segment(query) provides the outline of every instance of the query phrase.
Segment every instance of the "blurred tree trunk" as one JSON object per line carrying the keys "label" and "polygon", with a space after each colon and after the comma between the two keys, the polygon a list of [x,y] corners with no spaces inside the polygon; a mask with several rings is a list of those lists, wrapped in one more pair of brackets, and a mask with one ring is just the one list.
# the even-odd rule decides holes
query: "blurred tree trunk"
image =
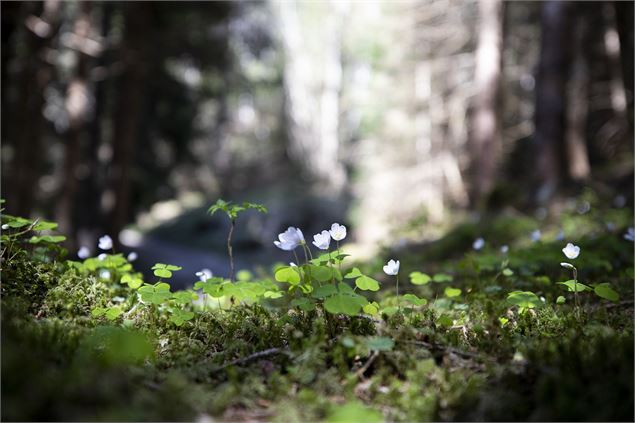
{"label": "blurred tree trunk", "polygon": [[38,178],[41,174],[42,160],[45,154],[42,139],[45,122],[43,117],[44,91],[53,76],[54,70],[46,55],[57,33],[60,1],[44,1],[40,16],[36,15],[39,4],[30,2],[22,3],[25,10],[23,23],[26,27],[24,38],[25,47],[16,65],[20,68],[17,82],[18,100],[17,109],[10,129],[16,156],[12,164],[12,180],[7,189],[7,207],[10,212],[23,216],[29,216],[32,212],[35,195],[37,191]]}
{"label": "blurred tree trunk", "polygon": [[555,194],[562,180],[566,113],[566,84],[569,67],[570,31],[573,3],[564,1],[548,1],[542,4],[541,24],[542,28],[541,47],[538,70],[536,91],[535,124],[536,164],[537,190],[535,199],[541,204],[546,202]]}
{"label": "blurred tree trunk", "polygon": [[283,1],[278,3],[283,45],[285,55],[284,78],[286,123],[290,146],[289,151],[291,156],[300,163],[310,176],[321,182],[332,192],[340,192],[345,182],[345,172],[339,160],[339,118],[340,114],[339,99],[342,75],[341,54],[341,33],[345,11],[343,3],[327,2],[325,14],[322,18],[324,25],[320,32],[322,37],[319,52],[311,51],[304,42],[303,27],[298,9],[303,4],[296,1]]}
{"label": "blurred tree trunk", "polygon": [[111,24],[114,2],[104,2],[99,5],[101,14],[100,19],[95,21],[94,34],[100,34],[100,41],[102,50],[95,60],[94,66],[91,71],[91,79],[94,86],[94,117],[90,122],[87,132],[88,141],[84,146],[82,153],[84,160],[83,164],[86,174],[80,185],[76,201],[76,207],[81,207],[81,212],[77,213],[75,220],[78,233],[77,238],[81,245],[95,245],[97,238],[105,229],[100,207],[100,196],[103,189],[103,167],[98,159],[98,150],[102,142],[102,136],[103,122],[108,119],[106,107],[106,96],[107,82],[110,75],[108,70],[109,62],[105,45],[106,40]]}
{"label": "blurred tree trunk", "polygon": [[74,76],[68,85],[65,104],[66,111],[69,119],[69,126],[66,139],[65,147],[62,190],[56,209],[56,219],[59,224],[60,231],[68,235],[67,247],[74,251],[76,247],[77,227],[75,223],[77,215],[77,206],[76,197],[80,183],[80,173],[84,173],[82,155],[83,143],[86,137],[87,124],[90,117],[93,94],[89,86],[89,73],[93,56],[98,55],[91,16],[92,2],[84,1],[78,4],[79,9],[75,19],[73,32],[65,37],[67,41],[67,47],[73,50],[78,59]]}
{"label": "blurred tree trunk", "polygon": [[587,148],[587,119],[589,99],[589,85],[590,81],[588,52],[589,38],[589,25],[586,15],[593,8],[587,8],[579,4],[575,22],[572,48],[573,62],[567,90],[567,116],[566,143],[568,176],[575,181],[581,181],[587,179],[590,175],[590,166]]}
{"label": "blurred tree trunk", "polygon": [[479,24],[478,45],[476,53],[475,72],[475,80],[477,93],[474,102],[471,137],[469,145],[471,150],[472,170],[474,174],[473,185],[471,191],[471,201],[473,205],[478,205],[483,202],[494,186],[496,179],[498,161],[502,147],[501,130],[499,104],[503,40],[503,5],[502,0],[479,0]]}
{"label": "blurred tree trunk", "polygon": [[615,1],[614,5],[616,13],[617,29],[619,34],[621,66],[627,102],[627,116],[629,124],[631,136],[627,138],[632,139],[634,112],[633,108],[634,84],[634,22],[634,2],[630,1]]}
{"label": "blurred tree trunk", "polygon": [[123,38],[121,42],[121,60],[123,68],[123,72],[117,83],[113,138],[113,155],[109,175],[109,188],[104,202],[107,208],[109,232],[118,243],[117,235],[129,220],[131,216],[130,198],[131,190],[131,167],[137,142],[140,135],[140,129],[143,112],[148,60],[149,42],[152,42],[151,32],[152,28],[151,23],[152,3],[138,2],[130,2],[125,4],[125,26]]}

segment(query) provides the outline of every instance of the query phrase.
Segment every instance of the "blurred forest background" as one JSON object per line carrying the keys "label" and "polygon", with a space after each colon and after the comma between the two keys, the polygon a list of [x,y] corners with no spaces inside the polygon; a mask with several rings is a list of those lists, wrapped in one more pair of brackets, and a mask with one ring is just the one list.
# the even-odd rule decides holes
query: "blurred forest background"
{"label": "blurred forest background", "polygon": [[[502,2],[498,0],[183,2],[45,2],[2,2],[2,193],[8,213],[30,217],[43,216],[58,221],[72,254],[83,244],[95,251],[97,237],[109,232],[124,250],[135,249],[151,263],[162,260],[225,272],[225,221],[207,216],[204,210],[218,198],[262,202],[271,210],[268,216],[247,216],[236,236],[240,267],[277,258],[272,239],[289,225],[302,227],[308,237],[335,220],[348,225],[359,245],[395,244],[403,240],[421,241],[439,236],[459,219],[509,209],[533,215],[536,210],[557,212],[558,204],[588,187],[625,207],[633,205],[633,2]],[[218,263],[209,262],[211,251],[219,257]]]}

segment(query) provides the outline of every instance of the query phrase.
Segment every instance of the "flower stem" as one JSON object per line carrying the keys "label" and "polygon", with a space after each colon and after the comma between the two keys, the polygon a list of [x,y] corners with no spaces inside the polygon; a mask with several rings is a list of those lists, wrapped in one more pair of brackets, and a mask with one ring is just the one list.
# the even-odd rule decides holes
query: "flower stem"
{"label": "flower stem", "polygon": [[230,262],[230,280],[233,284],[234,282],[234,267],[233,254],[231,242],[233,233],[235,226],[235,219],[231,219],[231,223],[229,232],[227,240],[227,245]]}
{"label": "flower stem", "polygon": [[399,312],[400,314],[401,312],[400,304],[399,291],[399,277],[397,273],[396,278],[396,288],[397,304]]}

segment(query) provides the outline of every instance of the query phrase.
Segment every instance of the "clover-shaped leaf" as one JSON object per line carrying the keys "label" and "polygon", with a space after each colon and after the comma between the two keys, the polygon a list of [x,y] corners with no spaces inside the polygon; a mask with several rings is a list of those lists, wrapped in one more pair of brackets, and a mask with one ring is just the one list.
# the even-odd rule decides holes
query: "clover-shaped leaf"
{"label": "clover-shaped leaf", "polygon": [[300,283],[300,274],[297,266],[283,266],[276,270],[275,275],[275,280],[279,282],[286,282],[292,285],[296,285]]}
{"label": "clover-shaped leaf", "polygon": [[358,288],[362,290],[378,291],[380,287],[379,282],[367,276],[363,275],[356,279],[355,283]]}
{"label": "clover-shaped leaf", "polygon": [[362,307],[363,311],[363,312],[372,316],[377,315],[379,310],[379,304],[376,302],[371,302]]}
{"label": "clover-shaped leaf", "polygon": [[140,287],[143,283],[143,281],[140,277],[134,276],[130,274],[124,274],[121,278],[121,280],[120,280],[122,284],[126,284],[132,289],[136,289]]}
{"label": "clover-shaped leaf", "polygon": [[363,276],[363,275],[360,270],[356,267],[355,267],[345,274],[344,278],[348,279],[352,279],[357,278]]}
{"label": "clover-shaped leaf", "polygon": [[412,304],[417,306],[421,306],[427,304],[427,300],[425,299],[420,298],[413,294],[406,294],[402,296],[404,300]]}
{"label": "clover-shaped leaf", "polygon": [[291,301],[291,306],[300,308],[301,310],[306,311],[310,311],[315,309],[315,304],[314,302],[307,298],[296,298]]}
{"label": "clover-shaped leaf", "polygon": [[338,292],[336,286],[331,284],[327,284],[329,285],[323,285],[318,287],[313,291],[312,296],[319,299],[325,298],[335,294]]}
{"label": "clover-shaped leaf", "polygon": [[424,273],[417,271],[410,273],[410,279],[412,284],[417,285],[423,285],[429,283],[432,279],[430,276]]}
{"label": "clover-shaped leaf", "polygon": [[154,275],[160,278],[164,279],[168,279],[172,277],[172,272],[181,270],[183,267],[168,264],[160,263],[156,263],[152,268]]}
{"label": "clover-shaped leaf", "polygon": [[438,273],[440,274],[435,274],[432,280],[437,283],[450,282],[453,280],[453,277],[450,275],[442,273]]}
{"label": "clover-shaped leaf", "polygon": [[522,308],[527,309],[538,307],[542,305],[542,303],[537,295],[530,291],[514,291],[508,294],[507,300],[510,304],[515,305]]}
{"label": "clover-shaped leaf", "polygon": [[449,287],[446,287],[444,291],[445,296],[449,298],[453,298],[458,296],[461,295],[461,289]]}
{"label": "clover-shaped leaf", "polygon": [[344,314],[352,316],[356,316],[361,308],[362,307],[369,303],[364,297],[356,294],[344,293],[340,291],[340,292],[326,299],[324,303],[324,308],[329,312],[333,314]]}
{"label": "clover-shaped leaf", "polygon": [[171,295],[170,289],[170,285],[166,283],[161,282],[154,285],[146,284],[138,289],[139,294],[142,302],[152,304],[159,305],[170,299]]}
{"label": "clover-shaped leaf", "polygon": [[67,237],[60,235],[44,235],[40,236],[33,236],[29,239],[29,243],[33,244],[37,244],[41,242],[55,243],[59,243],[64,241]]}
{"label": "clover-shaped leaf", "polygon": [[176,308],[170,310],[172,314],[169,319],[173,323],[177,326],[182,326],[185,322],[190,320],[194,318],[195,314],[191,311],[187,311]]}
{"label": "clover-shaped leaf", "polygon": [[190,304],[192,301],[197,299],[198,297],[194,292],[190,291],[177,291],[172,294],[172,299],[178,304]]}

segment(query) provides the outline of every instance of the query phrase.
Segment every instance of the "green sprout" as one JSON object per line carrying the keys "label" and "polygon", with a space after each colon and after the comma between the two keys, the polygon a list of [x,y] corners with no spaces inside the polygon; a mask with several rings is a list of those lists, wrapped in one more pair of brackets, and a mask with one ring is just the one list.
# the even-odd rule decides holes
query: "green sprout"
{"label": "green sprout", "polygon": [[227,245],[230,264],[230,280],[233,284],[235,280],[234,273],[235,275],[233,255],[231,242],[237,219],[239,213],[252,209],[256,210],[261,213],[267,213],[268,211],[263,205],[249,202],[243,202],[242,205],[232,204],[231,202],[227,202],[222,199],[218,199],[216,203],[211,206],[208,210],[209,215],[213,215],[218,211],[223,211],[228,217],[230,221],[230,228],[227,239]]}

